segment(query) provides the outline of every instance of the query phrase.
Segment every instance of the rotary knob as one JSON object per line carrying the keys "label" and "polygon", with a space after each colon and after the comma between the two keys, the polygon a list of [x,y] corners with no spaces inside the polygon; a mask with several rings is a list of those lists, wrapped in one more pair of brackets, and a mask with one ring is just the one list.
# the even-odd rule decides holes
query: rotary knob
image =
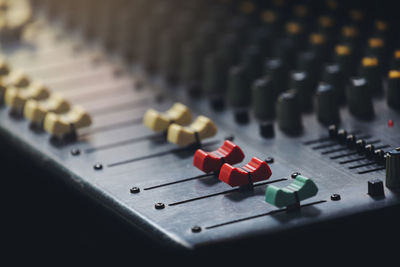
{"label": "rotary knob", "polygon": [[290,90],[280,95],[278,101],[277,110],[277,114],[278,122],[280,129],[284,132],[290,135],[296,135],[300,133],[302,129],[301,111],[299,103],[298,98],[294,90]]}
{"label": "rotary knob", "polygon": [[368,119],[373,118],[374,112],[371,93],[367,86],[367,81],[363,78],[356,77],[351,79],[350,85],[347,89],[347,99],[349,107],[350,112],[355,116],[362,119]]}
{"label": "rotary knob", "polygon": [[388,85],[387,96],[387,102],[390,107],[396,109],[400,109],[400,71],[396,70],[393,70],[389,72],[389,77],[387,87]]}
{"label": "rotary knob", "polygon": [[256,80],[253,85],[252,90],[252,107],[254,111],[255,117],[261,120],[266,120],[273,119],[275,106],[274,104],[275,100],[274,95],[274,88],[271,80],[267,75],[267,77]]}
{"label": "rotary knob", "polygon": [[400,187],[400,147],[388,152],[386,155],[386,186],[389,188],[395,188]]}
{"label": "rotary knob", "polygon": [[317,96],[317,116],[319,121],[324,124],[328,125],[336,123],[340,120],[339,117],[339,110],[336,98],[335,92],[330,84],[325,83],[321,83],[318,87]]}

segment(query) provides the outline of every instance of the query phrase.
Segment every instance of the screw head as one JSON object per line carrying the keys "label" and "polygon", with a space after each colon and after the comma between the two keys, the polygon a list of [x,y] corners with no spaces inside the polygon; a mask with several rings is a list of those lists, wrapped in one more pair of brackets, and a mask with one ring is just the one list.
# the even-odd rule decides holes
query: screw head
{"label": "screw head", "polygon": [[101,163],[97,163],[92,167],[96,170],[102,170],[103,169],[103,165]]}
{"label": "screw head", "polygon": [[76,156],[80,155],[80,153],[81,153],[79,149],[75,148],[74,148],[72,149],[71,150],[71,155]]}
{"label": "screw head", "polygon": [[291,174],[291,178],[295,179],[298,175],[302,175],[301,174],[300,172],[295,172]]}
{"label": "screw head", "polygon": [[191,230],[193,233],[197,233],[201,232],[202,228],[199,226],[193,226],[191,229]]}
{"label": "screw head", "polygon": [[130,190],[131,193],[134,194],[139,193],[140,192],[140,188],[138,187],[132,187]]}
{"label": "screw head", "polygon": [[232,141],[234,140],[234,135],[228,135],[230,136],[227,136],[223,139],[227,140]]}
{"label": "screw head", "polygon": [[341,200],[341,196],[338,194],[332,194],[331,196],[331,200],[336,201],[337,201]]}
{"label": "screw head", "polygon": [[274,158],[272,157],[267,157],[265,160],[265,162],[270,164],[274,163]]}
{"label": "screw head", "polygon": [[164,209],[165,208],[165,204],[160,202],[155,204],[155,209],[159,209],[157,210]]}

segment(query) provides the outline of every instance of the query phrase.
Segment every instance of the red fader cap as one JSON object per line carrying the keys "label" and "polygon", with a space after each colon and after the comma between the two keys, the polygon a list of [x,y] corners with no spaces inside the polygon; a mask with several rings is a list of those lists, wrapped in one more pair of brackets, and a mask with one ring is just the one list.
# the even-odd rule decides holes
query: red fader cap
{"label": "red fader cap", "polygon": [[222,146],[215,151],[210,152],[206,152],[200,149],[196,150],[193,160],[193,165],[199,169],[206,173],[215,172],[219,172],[221,168],[224,163],[235,164],[241,162],[244,158],[244,154],[240,147],[227,139]]}
{"label": "red fader cap", "polygon": [[234,167],[226,162],[220,170],[219,179],[220,180],[228,184],[233,187],[238,186],[243,186],[255,183],[256,182],[265,180],[269,179],[272,174],[272,172],[269,166],[266,162],[259,159],[254,156],[251,161],[242,167]]}

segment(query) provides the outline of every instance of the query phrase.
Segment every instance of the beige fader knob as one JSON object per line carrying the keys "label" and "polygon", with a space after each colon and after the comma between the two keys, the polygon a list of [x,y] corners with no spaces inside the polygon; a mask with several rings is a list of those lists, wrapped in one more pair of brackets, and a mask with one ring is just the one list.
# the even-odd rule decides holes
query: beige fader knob
{"label": "beige fader knob", "polygon": [[199,143],[201,140],[215,136],[217,132],[217,128],[212,120],[204,116],[198,116],[196,120],[190,125],[186,127],[179,125],[174,123],[169,126],[167,136],[167,140],[172,143],[176,144],[179,146],[184,146]]}
{"label": "beige fader knob", "polygon": [[87,127],[91,125],[92,121],[90,116],[83,108],[79,106],[75,106],[67,113],[62,114],[50,113],[47,114],[44,121],[44,129],[53,136],[64,136],[72,133],[76,131],[77,129]]}
{"label": "beige fader knob", "polygon": [[4,83],[3,83],[6,87],[11,86],[17,87],[19,88],[26,87],[29,85],[30,81],[29,77],[21,70],[17,69],[10,72],[9,73],[5,78],[4,76]]}
{"label": "beige fader knob", "polygon": [[153,109],[150,109],[145,113],[143,121],[144,125],[155,132],[162,132],[167,130],[171,123],[174,123],[180,125],[188,125],[192,119],[192,115],[190,109],[186,106],[180,103],[175,103],[170,109],[163,113],[161,113]]}
{"label": "beige fader knob", "polygon": [[8,64],[5,59],[0,56],[0,76],[4,76],[8,74],[10,70],[10,68]]}
{"label": "beige fader knob", "polygon": [[47,113],[52,112],[52,113],[61,114],[67,112],[70,108],[70,104],[61,96],[57,94],[52,94],[48,99],[40,101],[34,100],[32,99],[27,101],[24,108],[24,117],[28,119],[33,123],[39,125],[43,122],[45,117]]}
{"label": "beige fader knob", "polygon": [[32,82],[26,89],[22,90],[15,87],[11,87],[6,90],[5,102],[12,110],[17,111],[23,111],[24,105],[29,99],[40,100],[48,98],[49,94],[49,89],[40,82]]}

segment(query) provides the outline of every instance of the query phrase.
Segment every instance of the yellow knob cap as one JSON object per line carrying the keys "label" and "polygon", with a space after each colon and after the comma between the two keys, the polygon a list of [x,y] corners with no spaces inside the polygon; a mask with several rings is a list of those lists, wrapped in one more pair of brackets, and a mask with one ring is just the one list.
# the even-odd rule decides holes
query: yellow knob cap
{"label": "yellow knob cap", "polygon": [[335,48],[335,50],[336,54],[342,56],[346,55],[350,55],[351,54],[351,50],[349,46],[343,45],[337,45]]}
{"label": "yellow knob cap", "polygon": [[395,52],[394,50],[394,58],[396,59],[400,59],[400,50],[396,50]]}
{"label": "yellow knob cap", "polygon": [[385,21],[379,20],[378,19],[375,23],[375,26],[378,31],[387,31],[388,29],[388,25]]}
{"label": "yellow knob cap", "polygon": [[186,127],[176,124],[171,124],[168,130],[167,138],[169,142],[176,144],[179,146],[183,146],[190,145],[205,139],[215,136],[217,132],[217,128],[212,120],[204,116],[198,116],[196,120],[190,125]]}
{"label": "yellow knob cap", "polygon": [[57,94],[53,94],[47,99],[42,101],[32,100],[28,100],[24,108],[24,117],[30,120],[36,124],[41,124],[43,121],[47,113],[51,112],[54,113],[59,114],[67,112],[70,108],[69,103],[61,96]]}
{"label": "yellow knob cap", "polygon": [[318,19],[318,23],[321,27],[326,28],[330,28],[334,26],[334,20],[329,16],[320,16]]}
{"label": "yellow knob cap", "polygon": [[288,22],[286,25],[286,31],[291,34],[300,34],[302,32],[302,28],[300,24],[296,22]]}
{"label": "yellow knob cap", "polygon": [[303,5],[296,5],[294,8],[293,12],[297,17],[302,18],[306,17],[309,13],[309,11],[307,7]]}
{"label": "yellow knob cap", "polygon": [[394,79],[400,79],[400,71],[396,70],[390,70],[389,73],[389,78]]}
{"label": "yellow knob cap", "polygon": [[365,67],[371,67],[378,66],[378,59],[374,57],[364,57],[362,60],[362,65]]}
{"label": "yellow knob cap", "polygon": [[15,110],[19,110],[23,108],[26,102],[30,99],[39,100],[46,99],[49,95],[49,91],[47,87],[46,87],[40,82],[35,81],[30,84],[26,89],[21,89],[14,87],[9,88],[6,90],[5,101],[8,106]]}
{"label": "yellow knob cap", "polygon": [[358,36],[359,33],[357,28],[353,26],[344,26],[342,29],[342,34],[346,37],[352,37],[350,38]]}
{"label": "yellow knob cap", "polygon": [[180,103],[175,103],[171,108],[164,113],[161,113],[153,109],[150,109],[145,113],[143,121],[144,125],[150,129],[156,132],[166,131],[171,123],[175,123],[179,125],[188,125],[192,119],[192,115],[190,109],[186,106]]}
{"label": "yellow knob cap", "polygon": [[242,13],[247,15],[253,13],[255,10],[255,6],[253,2],[249,1],[245,1],[241,3],[239,8]]}
{"label": "yellow knob cap", "polygon": [[271,10],[266,10],[261,13],[261,18],[264,22],[269,23],[273,23],[277,20],[277,16],[275,12]]}
{"label": "yellow knob cap", "polygon": [[86,127],[90,126],[92,121],[90,115],[81,107],[75,105],[69,112],[64,114],[48,113],[45,118],[44,123],[44,129],[49,133],[54,136],[63,136],[71,133],[80,128]]}
{"label": "yellow knob cap", "polygon": [[312,44],[319,45],[324,44],[326,40],[325,39],[324,35],[317,33],[312,33],[310,36],[310,43]]}
{"label": "yellow knob cap", "polygon": [[383,47],[384,45],[384,40],[380,38],[370,38],[368,41],[370,47],[372,48],[376,48]]}

